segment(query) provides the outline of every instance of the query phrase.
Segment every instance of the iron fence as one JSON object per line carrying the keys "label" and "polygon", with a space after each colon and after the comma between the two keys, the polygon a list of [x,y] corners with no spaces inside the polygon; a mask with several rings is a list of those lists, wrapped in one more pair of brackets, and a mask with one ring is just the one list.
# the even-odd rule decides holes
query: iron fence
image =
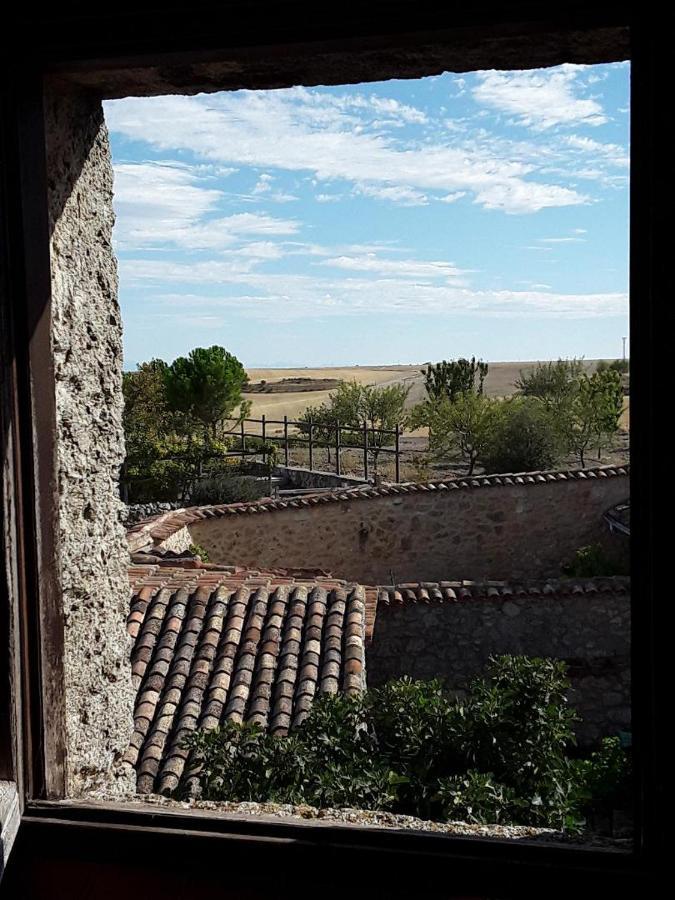
{"label": "iron fence", "polygon": [[[310,419],[302,421],[289,419],[286,415],[281,419],[269,419],[263,414],[260,418],[234,419],[225,420],[234,423],[235,428],[230,434],[239,438],[239,445],[235,452],[247,453],[247,440],[259,439],[265,444],[274,444],[283,450],[284,465],[289,466],[291,450],[299,445],[307,447],[310,470],[314,470],[315,452],[318,448],[334,451],[334,471],[338,476],[342,475],[341,455],[346,450],[359,452],[362,460],[362,473],[364,480],[369,480],[372,456],[372,468],[376,472],[380,453],[394,457],[395,481],[400,482],[400,440],[403,430],[398,423],[394,429],[384,429],[372,426],[365,422],[360,425],[350,425],[339,423],[315,423]],[[281,434],[271,432],[274,427],[281,430]],[[247,425],[258,426],[256,430],[249,429]],[[386,438],[391,438],[391,446],[387,446]]]}

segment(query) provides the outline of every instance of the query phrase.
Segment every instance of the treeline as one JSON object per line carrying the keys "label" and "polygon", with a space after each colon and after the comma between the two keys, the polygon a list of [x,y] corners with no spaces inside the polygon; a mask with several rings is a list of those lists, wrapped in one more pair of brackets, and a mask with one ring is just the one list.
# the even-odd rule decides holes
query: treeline
{"label": "treeline", "polygon": [[[196,348],[186,357],[179,357],[170,365],[159,359],[139,364],[137,370],[123,374],[124,413],[123,417],[127,454],[123,475],[127,485],[129,502],[144,502],[184,498],[194,487],[197,479],[209,474],[210,469],[222,471],[223,461],[231,442],[230,434],[250,412],[251,402],[242,399],[242,391],[249,380],[242,363],[220,346],[207,348]],[[226,421],[234,415],[235,423]]]}
{"label": "treeline", "polygon": [[539,364],[531,371],[520,373],[514,396],[506,398],[488,397],[484,391],[484,382],[489,370],[488,364],[473,358],[447,361],[428,366],[423,370],[427,399],[413,408],[406,420],[407,428],[428,427],[430,452],[441,458],[460,458],[471,475],[478,464],[488,473],[543,470],[558,465],[563,458],[573,455],[581,468],[586,465],[590,453],[596,452],[598,456],[609,447],[618,430],[623,407],[623,386],[620,366],[600,364],[592,374],[586,374],[581,359],[565,359]]}

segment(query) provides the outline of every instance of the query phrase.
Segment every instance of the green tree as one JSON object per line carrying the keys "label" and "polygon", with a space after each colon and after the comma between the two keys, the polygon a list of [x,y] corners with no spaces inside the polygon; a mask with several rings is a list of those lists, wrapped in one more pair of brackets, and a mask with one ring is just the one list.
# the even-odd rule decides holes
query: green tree
{"label": "green tree", "polygon": [[560,420],[563,436],[570,451],[574,453],[582,467],[585,467],[586,455],[590,448],[597,448],[599,456],[602,449],[616,432],[623,407],[623,392],[620,373],[612,369],[605,369],[579,379],[576,391],[568,404],[564,407]]}
{"label": "green tree", "polygon": [[519,378],[515,384],[519,396],[538,398],[550,409],[558,411],[568,405],[576,393],[578,384],[583,374],[583,360],[574,358],[572,359],[559,359],[555,362],[539,363],[532,369],[528,371],[521,370]]}
{"label": "green tree", "polygon": [[488,364],[472,356],[471,361],[463,358],[428,365],[421,371],[424,376],[425,386],[429,400],[438,400],[444,397],[453,402],[459,394],[472,393],[483,394],[484,380],[488,373]]}
{"label": "green tree", "polygon": [[319,406],[308,407],[299,419],[301,433],[308,433],[311,420],[313,437],[330,448],[334,445],[337,427],[342,425],[340,441],[343,446],[363,446],[363,431],[365,430],[367,445],[373,459],[375,475],[377,473],[378,459],[383,447],[393,442],[391,433],[405,418],[405,403],[411,387],[401,385],[371,386],[352,381],[340,384],[337,389],[329,394],[328,402]]}
{"label": "green tree", "polygon": [[447,397],[426,401],[414,408],[407,422],[411,430],[425,425],[429,430],[429,447],[434,456],[443,457],[459,455],[467,466],[467,474],[472,476],[476,464],[482,457],[489,444],[492,432],[499,414],[501,401],[478,393],[466,392],[458,395],[452,403]]}
{"label": "green tree", "polygon": [[170,408],[186,415],[203,428],[205,437],[216,438],[224,420],[239,407],[239,419],[245,418],[250,410],[250,401],[242,401],[242,391],[248,380],[244,367],[238,359],[219,345],[208,348],[196,348],[186,357],[180,357],[164,370],[164,376],[167,400]]}

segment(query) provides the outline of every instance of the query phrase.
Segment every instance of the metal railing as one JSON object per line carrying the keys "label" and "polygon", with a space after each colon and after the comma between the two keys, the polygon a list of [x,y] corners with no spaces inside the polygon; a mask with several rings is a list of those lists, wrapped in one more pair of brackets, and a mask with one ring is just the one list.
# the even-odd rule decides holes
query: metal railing
{"label": "metal railing", "polygon": [[[372,467],[376,472],[379,454],[394,456],[395,481],[400,482],[400,439],[403,429],[399,424],[393,429],[384,429],[371,426],[366,423],[359,425],[349,425],[338,423],[315,423],[310,419],[304,421],[292,420],[285,416],[281,419],[269,419],[264,414],[259,418],[227,419],[237,426],[230,434],[239,437],[239,448],[233,452],[247,453],[247,439],[256,439],[275,444],[283,449],[284,465],[288,467],[291,451],[299,445],[307,445],[310,470],[314,470],[315,449],[326,449],[334,452],[334,473],[342,476],[341,454],[345,451],[359,451],[362,456],[362,468],[364,481],[369,479],[372,458]],[[271,434],[270,429],[275,426],[282,429],[282,434]],[[385,446],[385,439],[391,436],[393,446]],[[256,431],[247,429],[248,424],[260,426]],[[344,440],[345,435],[351,435],[350,440]]]}

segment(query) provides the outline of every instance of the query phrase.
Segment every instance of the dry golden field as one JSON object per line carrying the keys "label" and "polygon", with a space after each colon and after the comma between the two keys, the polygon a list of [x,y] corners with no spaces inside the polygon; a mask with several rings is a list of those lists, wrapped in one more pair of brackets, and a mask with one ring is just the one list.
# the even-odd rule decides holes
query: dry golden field
{"label": "dry golden field", "polygon": [[[285,378],[342,379],[346,381],[355,380],[362,384],[379,385],[402,383],[411,387],[407,405],[410,407],[426,398],[420,364],[408,366],[370,366],[274,369],[247,369],[250,382],[275,382]],[[308,406],[322,404],[327,398],[330,391],[281,392],[272,394],[251,393],[247,398],[252,401],[251,417],[258,418],[264,415],[269,420],[296,419]],[[537,362],[490,362],[485,387],[489,396],[510,396],[514,391],[514,385],[521,371],[526,371],[535,366]],[[595,368],[598,360],[587,360],[583,363],[589,372]],[[628,398],[626,398],[626,410],[622,419],[622,427],[628,428]],[[282,429],[271,426],[268,433],[272,434]]]}

